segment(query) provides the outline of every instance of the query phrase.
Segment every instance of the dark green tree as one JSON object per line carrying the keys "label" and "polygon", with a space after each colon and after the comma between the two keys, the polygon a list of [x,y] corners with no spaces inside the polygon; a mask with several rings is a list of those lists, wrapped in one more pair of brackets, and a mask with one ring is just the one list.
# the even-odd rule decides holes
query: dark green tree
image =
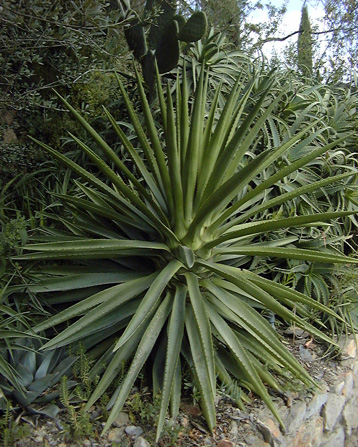
{"label": "dark green tree", "polygon": [[298,38],[298,62],[297,60],[299,70],[305,77],[312,76],[313,64],[312,37],[312,32],[308,12],[306,5],[303,5],[300,26],[300,32]]}

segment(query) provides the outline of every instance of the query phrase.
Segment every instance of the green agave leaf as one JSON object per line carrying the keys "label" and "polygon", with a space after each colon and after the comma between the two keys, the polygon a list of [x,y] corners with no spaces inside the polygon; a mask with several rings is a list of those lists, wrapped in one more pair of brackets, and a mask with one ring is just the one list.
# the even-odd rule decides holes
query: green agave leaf
{"label": "green agave leaf", "polygon": [[282,427],[285,427],[267,391],[249,357],[236,336],[224,319],[214,310],[208,305],[208,311],[209,317],[218,332],[225,341],[236,360],[246,379],[250,384],[254,392],[260,396],[274,415]]}
{"label": "green agave leaf", "polygon": [[164,198],[153,177],[146,167],[145,164],[127,137],[108,110],[104,108],[106,114],[113,127],[120,139],[124,147],[135,164],[146,182],[153,195],[156,199],[161,209],[165,212],[167,211],[166,202],[165,204]]}
{"label": "green agave leaf", "polygon": [[[146,159],[150,167],[150,171],[154,176],[156,182],[160,187],[163,197],[166,197],[158,165],[154,152],[150,145],[148,141],[145,133],[137,115],[130,100],[126,91],[117,73],[116,72],[116,77],[124,100],[127,108],[128,113],[137,135]],[[163,164],[162,167],[163,170]]]}
{"label": "green agave leaf", "polygon": [[88,258],[93,259],[98,259],[114,257],[123,254],[136,254],[140,248],[145,250],[139,250],[140,253],[145,255],[146,251],[157,250],[169,251],[167,244],[153,242],[129,240],[87,239],[85,240],[73,241],[69,243],[63,242],[59,242],[36,244],[30,244],[24,247],[25,250],[30,250],[40,252],[32,254],[15,256],[14,259],[42,259],[42,257],[48,259],[84,259]]}
{"label": "green agave leaf", "polygon": [[244,411],[244,405],[243,400],[246,400],[242,391],[233,380],[222,362],[217,352],[215,354],[215,363],[218,377],[225,389],[224,393],[229,395],[235,402],[240,409]]}
{"label": "green agave leaf", "polygon": [[0,354],[0,374],[10,382],[19,392],[23,394],[25,390],[21,382],[19,375],[16,371],[9,363],[5,361],[3,357]]}
{"label": "green agave leaf", "polygon": [[[141,103],[147,131],[151,144],[152,149],[154,153],[155,160],[158,165],[160,176],[160,178],[164,188],[164,196],[167,202],[169,210],[173,210],[171,188],[168,169],[166,165],[164,153],[162,147],[153,118],[152,112],[148,103],[147,96],[146,96],[142,82],[137,70],[135,70],[137,85]],[[137,124],[137,118],[135,114],[134,115],[130,115],[133,125],[140,130],[140,128]]]}
{"label": "green agave leaf", "polygon": [[145,192],[145,199],[149,201],[163,219],[165,223],[162,222],[138,196],[135,192],[133,192],[113,170],[93,151],[87,146],[71,134],[71,136],[108,179],[112,181],[113,185],[134,205],[134,209],[138,211],[145,216],[152,222],[154,223],[166,233],[172,236],[176,239],[172,232],[165,224],[167,219],[160,208],[152,200],[152,199],[143,188],[142,185],[137,186],[138,180],[135,184],[140,191]]}
{"label": "green agave leaf", "polygon": [[111,312],[115,309],[120,307],[124,303],[137,296],[150,286],[157,274],[156,273],[145,277],[130,281],[110,288],[91,296],[63,311],[44,322],[36,326],[32,331],[38,332],[83,314],[85,315],[46,344],[42,349],[47,349],[60,345],[66,344],[66,339],[70,338],[77,332],[96,321],[101,317]]}
{"label": "green agave leaf", "polygon": [[263,204],[255,206],[241,216],[231,220],[229,225],[232,226],[239,224],[241,222],[246,221],[251,217],[264,211],[268,209],[271,209],[289,201],[295,198],[319,189],[331,184],[352,176],[352,173],[346,173],[332,177],[331,177],[300,187],[296,188],[292,191],[288,192],[270,200],[264,202]]}
{"label": "green agave leaf", "polygon": [[162,293],[171,279],[183,265],[182,263],[176,260],[172,260],[167,266],[162,269],[156,278],[152,283],[131,321],[115,346],[114,351],[118,349],[134,334],[143,323],[147,314],[157,303]]}
{"label": "green agave leaf", "polygon": [[185,275],[188,287],[189,295],[198,330],[200,337],[201,345],[207,367],[209,378],[213,396],[215,396],[216,392],[215,370],[214,361],[214,355],[210,323],[207,314],[204,300],[199,288],[198,279],[194,274],[189,273]]}
{"label": "green agave leaf", "polygon": [[326,222],[341,217],[349,216],[356,213],[353,211],[343,211],[341,212],[330,212],[299,216],[289,218],[274,220],[262,221],[239,225],[234,229],[232,229],[215,240],[204,245],[205,248],[210,249],[217,246],[223,242],[244,236],[251,235],[286,228],[291,228],[297,226],[301,226],[318,222]]}
{"label": "green agave leaf", "polygon": [[[250,191],[246,193],[244,197],[236,202],[233,206],[229,208],[218,217],[215,222],[211,225],[210,230],[216,229],[231,216],[244,204],[251,200],[254,197],[259,195],[263,191],[274,185],[281,180],[290,174],[296,171],[321,155],[343,142],[343,139],[339,139],[335,141],[312,151],[306,156],[292,163],[281,169],[276,173],[265,180]],[[321,129],[311,135],[304,142],[298,143],[301,145],[309,144],[309,141],[322,133],[323,129]],[[223,226],[222,231],[226,231],[228,226]],[[232,227],[232,223],[227,225]]]}
{"label": "green agave leaf", "polygon": [[171,313],[168,329],[168,341],[165,366],[163,386],[161,397],[161,404],[157,427],[157,433],[156,441],[157,443],[164,425],[166,412],[169,404],[170,399],[179,358],[181,347],[181,341],[183,336],[184,328],[185,302],[187,293],[185,285],[177,285],[173,306]]}
{"label": "green agave leaf", "polygon": [[110,197],[114,202],[118,204],[120,210],[124,209],[126,214],[133,215],[137,218],[141,219],[151,225],[151,221],[134,206],[127,200],[118,194],[114,190],[83,168],[59,152],[53,149],[49,146],[34,138],[30,136],[29,138],[44,149],[49,153],[57,160],[67,167],[73,172],[77,174],[91,185],[96,187],[100,191],[104,193]]}
{"label": "green agave leaf", "polygon": [[173,383],[171,392],[170,403],[170,409],[171,415],[174,419],[175,418],[179,415],[179,410],[181,399],[182,376],[182,372],[181,374],[182,369],[181,362],[179,356],[177,365],[173,379]]}
{"label": "green agave leaf", "polygon": [[[142,338],[145,328],[143,328],[136,333],[136,334],[124,343],[120,350],[117,350],[109,364],[105,366],[104,374],[102,376],[100,381],[90,397],[86,404],[85,409],[87,412],[95,402],[102,396],[118,375],[123,369],[124,365],[129,359]],[[93,377],[92,371],[89,372]],[[111,348],[110,352],[114,351]],[[150,318],[153,315],[149,315]]]}
{"label": "green agave leaf", "polygon": [[171,94],[169,85],[168,83],[167,94],[167,102],[166,106],[167,114],[166,121],[167,123],[165,135],[167,152],[168,167],[171,183],[173,198],[174,214],[173,212],[175,233],[180,237],[185,234],[184,215],[184,203],[183,190],[180,172],[180,159],[177,144],[176,124]]}
{"label": "green agave leaf", "polygon": [[290,301],[297,303],[301,303],[315,309],[319,310],[328,314],[344,323],[344,321],[338,314],[328,307],[309,297],[291,288],[289,288],[279,283],[268,280],[252,272],[247,271],[246,269],[241,272],[248,277],[251,281],[261,287],[269,293],[278,298],[283,297]]}
{"label": "green agave leaf", "polygon": [[28,288],[33,292],[45,292],[64,291],[85,288],[99,285],[116,284],[122,282],[124,282],[138,278],[142,276],[142,272],[133,272],[124,270],[126,271],[115,273],[85,273],[74,275],[67,275],[58,279],[54,278],[48,279],[43,281],[39,284],[29,285]]}
{"label": "green agave leaf", "polygon": [[203,133],[204,117],[202,111],[202,106],[206,92],[204,90],[204,70],[202,68],[195,95],[193,107],[193,111],[191,115],[191,123],[189,133],[186,153],[182,175],[184,198],[184,209],[186,226],[192,219],[193,203],[194,197],[199,165],[199,156]]}
{"label": "green agave leaf", "polygon": [[[124,164],[117,155],[102,138],[89,124],[59,93],[55,91],[55,93],[61,101],[65,106],[71,113],[84,129],[105,153],[108,157],[115,165],[120,171],[124,173],[127,178],[128,178],[136,184],[139,182],[132,173]],[[74,137],[76,141],[80,141]]]}
{"label": "green agave leaf", "polygon": [[266,308],[290,322],[295,322],[298,326],[332,345],[332,340],[323,333],[299,317],[282,305],[266,291],[249,280],[247,276],[239,269],[234,267],[222,265],[215,263],[210,263],[206,261],[197,261],[199,265],[205,266],[210,270],[220,275],[224,278],[232,282],[258,300],[267,307]]}
{"label": "green agave leaf", "polygon": [[201,337],[194,313],[191,306],[187,306],[185,317],[185,325],[190,345],[191,359],[189,358],[189,354],[184,351],[184,356],[186,357],[187,363],[191,366],[195,373],[195,382],[199,390],[201,398],[200,405],[209,428],[212,431],[216,423],[214,397],[211,376],[208,370],[208,366],[202,345]]}
{"label": "green agave leaf", "polygon": [[289,259],[295,259],[313,262],[335,263],[354,264],[358,264],[358,259],[340,255],[336,255],[328,251],[317,251],[304,249],[290,248],[282,248],[258,246],[253,244],[248,247],[236,247],[218,248],[214,253],[227,254],[232,254],[241,256],[245,255],[256,256],[265,256]]}
{"label": "green agave leaf", "polygon": [[205,201],[196,214],[188,230],[188,232],[184,239],[187,244],[195,247],[194,243],[197,239],[203,225],[218,211],[222,210],[235,196],[240,188],[244,187],[250,181],[261,171],[261,163],[271,155],[267,152],[264,152],[257,157],[243,169],[237,173],[221,186]]}
{"label": "green agave leaf", "polygon": [[133,360],[124,380],[119,389],[119,393],[106,423],[102,431],[102,435],[108,430],[121,410],[136,379],[145,362],[150,354],[166,321],[172,306],[172,296],[168,294],[159,307],[143,335],[133,359]]}
{"label": "green agave leaf", "polygon": [[265,353],[272,356],[278,363],[283,365],[305,383],[311,386],[314,382],[306,371],[301,366],[292,355],[282,344],[278,339],[277,335],[266,321],[255,311],[251,309],[249,305],[243,306],[244,303],[237,303],[237,301],[232,299],[226,294],[219,290],[214,289],[215,295],[219,298],[210,300],[219,314],[226,319],[235,323],[242,328],[255,339],[257,349],[265,355]]}

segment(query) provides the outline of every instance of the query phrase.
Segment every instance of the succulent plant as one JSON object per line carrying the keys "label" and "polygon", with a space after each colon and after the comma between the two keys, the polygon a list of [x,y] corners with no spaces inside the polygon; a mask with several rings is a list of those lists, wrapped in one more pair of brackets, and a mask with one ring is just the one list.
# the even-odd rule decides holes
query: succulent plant
{"label": "succulent plant", "polygon": [[[157,61],[159,73],[164,73],[170,71],[177,66],[179,60],[180,48],[179,41],[186,42],[186,43],[195,42],[201,39],[205,33],[207,28],[207,21],[205,13],[200,11],[194,12],[187,21],[182,15],[176,13],[176,6],[174,1],[152,0],[147,0],[143,20],[140,19],[136,13],[132,14],[125,32],[125,36],[129,47],[133,52],[134,57],[141,63],[144,78],[148,86],[154,86],[155,60]],[[149,25],[148,37],[146,37],[145,28],[147,22],[146,18],[151,16],[157,10],[159,11]],[[130,5],[128,0],[123,6],[128,9]]]}
{"label": "succulent plant", "polygon": [[0,386],[5,396],[14,399],[21,405],[27,407],[33,403],[47,403],[58,396],[58,391],[48,392],[48,390],[58,383],[62,376],[69,373],[73,364],[76,360],[76,357],[67,355],[67,350],[62,348],[44,352],[39,351],[43,343],[39,340],[20,339],[17,343],[17,348],[9,350],[0,350],[0,358],[5,361],[16,373],[18,382],[21,386],[21,388],[15,386],[8,380],[0,376]]}
{"label": "succulent plant", "polygon": [[[216,423],[214,396],[218,385],[238,390],[238,405],[247,399],[246,390],[261,397],[282,425],[282,421],[266,388],[266,383],[280,392],[282,388],[271,371],[291,375],[309,386],[314,386],[314,381],[281,342],[277,334],[261,313],[263,309],[329,343],[331,339],[308,321],[308,309],[318,310],[339,318],[334,312],[314,299],[269,279],[250,266],[257,257],[306,260],[312,262],[354,264],[358,261],[329,251],[290,248],[289,239],[278,246],[261,244],[259,236],[265,233],[310,225],[321,227],[322,222],[353,214],[345,211],[266,217],[265,210],[275,210],[285,202],[351,176],[350,172],[302,186],[267,200],[263,193],[322,154],[342,143],[339,139],[323,146],[318,138],[327,129],[314,119],[275,148],[270,146],[255,157],[251,151],[261,140],[261,130],[286,91],[281,83],[277,94],[272,73],[260,79],[255,75],[248,85],[238,78],[221,111],[218,105],[219,88],[212,103],[206,103],[208,84],[202,69],[193,100],[188,96],[187,77],[177,78],[178,101],[174,107],[169,85],[165,96],[158,74],[157,84],[162,123],[159,133],[148,103],[140,76],[136,73],[145,126],[141,122],[120,79],[119,86],[138,140],[138,147],[133,145],[111,114],[106,113],[123,145],[138,169],[135,175],[105,141],[66,100],[61,100],[113,164],[113,168],[73,134],[74,139],[103,175],[96,176],[51,147],[34,139],[50,154],[70,169],[77,176],[78,193],[57,195],[71,213],[60,217],[70,231],[24,246],[26,253],[16,257],[17,261],[38,261],[47,269],[54,260],[60,264],[44,284],[38,281],[31,288],[47,295],[71,289],[74,297],[70,306],[65,306],[69,297],[56,296],[60,311],[32,328],[37,335],[45,331],[50,339],[43,348],[50,350],[92,337],[92,344],[101,356],[91,353],[91,357],[98,360],[89,374],[102,376],[86,405],[87,410],[97,401],[124,370],[123,379],[110,398],[107,408],[111,410],[103,432],[108,430],[125,403],[134,383],[144,367],[151,371],[154,393],[160,389],[160,412],[157,425],[157,441],[161,435],[168,409],[174,418],[178,414],[182,383],[182,368],[188,367],[200,396],[200,405],[209,429],[213,430]],[[258,176],[274,162],[281,159],[292,148],[311,148],[307,155],[281,168],[267,179],[255,185]],[[248,95],[258,86],[263,86],[252,106]],[[113,271],[117,278],[107,277]],[[91,291],[94,285],[102,287]]]}

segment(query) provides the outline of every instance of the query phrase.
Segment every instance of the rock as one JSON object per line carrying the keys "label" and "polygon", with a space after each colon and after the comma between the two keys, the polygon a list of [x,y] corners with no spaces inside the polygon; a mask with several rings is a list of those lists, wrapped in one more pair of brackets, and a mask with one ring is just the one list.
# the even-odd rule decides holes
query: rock
{"label": "rock", "polygon": [[342,426],[338,426],[333,432],[328,433],[323,437],[322,442],[319,447],[343,447],[345,444],[345,434],[344,430]]}
{"label": "rock", "polygon": [[136,440],[133,446],[134,447],[150,447],[150,445],[144,438],[139,436]]}
{"label": "rock", "polygon": [[245,436],[245,441],[248,447],[249,446],[255,447],[264,443],[268,446],[271,445],[267,443],[262,439],[255,435],[250,435],[246,437]]}
{"label": "rock", "polygon": [[[262,435],[264,439],[264,441],[273,447],[275,445],[275,441],[280,442],[279,439],[281,436],[281,432],[278,426],[272,419],[268,418],[264,419],[264,423],[258,420],[257,421],[257,426],[258,430]],[[256,444],[253,445],[256,446]]]}
{"label": "rock", "polygon": [[311,350],[304,348],[301,344],[299,347],[299,351],[301,359],[306,362],[310,362],[314,360],[315,358],[315,354],[310,351]]}
{"label": "rock", "polygon": [[113,422],[113,426],[116,427],[121,427],[125,425],[129,424],[130,420],[128,414],[124,412],[120,412]]}
{"label": "rock", "polygon": [[44,436],[40,435],[39,435],[35,437],[34,440],[36,443],[43,443],[44,439]]}
{"label": "rock", "polygon": [[288,335],[300,338],[306,338],[310,337],[310,334],[302,329],[299,328],[294,326],[292,326],[290,327],[283,332],[287,335]]}
{"label": "rock", "polygon": [[234,447],[234,443],[231,441],[225,439],[223,439],[219,441],[218,440],[217,447]]}
{"label": "rock", "polygon": [[306,411],[306,403],[302,401],[296,401],[292,406],[290,410],[290,412],[285,422],[286,429],[288,433],[293,433],[298,429],[305,417]]}
{"label": "rock", "polygon": [[182,406],[184,412],[189,414],[190,415],[195,417],[196,416],[201,416],[202,414],[202,412],[199,406],[197,406],[185,404],[185,405]]}
{"label": "rock", "polygon": [[83,447],[90,447],[92,446],[92,442],[88,439],[85,439],[83,442]]}
{"label": "rock", "polygon": [[235,437],[238,435],[238,428],[239,430],[238,424],[235,420],[231,421],[230,427],[229,431],[230,437],[234,438]]}
{"label": "rock", "polygon": [[139,435],[143,434],[143,430],[141,427],[137,426],[129,426],[125,428],[125,432],[130,436],[135,437],[141,436]]}
{"label": "rock", "polygon": [[109,431],[108,438],[109,441],[112,442],[119,442],[123,439],[124,435],[124,428],[122,427],[120,428],[115,428]]}
{"label": "rock", "polygon": [[321,413],[321,408],[326,404],[328,397],[328,395],[327,390],[326,392],[318,393],[315,394],[309,403],[307,403],[306,411],[305,415],[305,419],[309,419],[312,415],[316,415]]}
{"label": "rock", "polygon": [[3,135],[3,140],[4,144],[8,144],[13,143],[17,141],[17,137],[13,129],[11,128],[7,128],[9,129],[5,129]]}
{"label": "rock", "polygon": [[267,418],[262,422],[258,420],[257,423],[259,431],[263,434],[265,442],[269,442],[266,438],[270,438],[271,436],[274,438],[278,438],[281,434],[281,432],[277,424],[270,418]]}
{"label": "rock", "polygon": [[342,336],[339,341],[339,345],[341,349],[343,358],[347,357],[351,358],[355,358],[357,354],[357,348],[358,336],[356,336],[356,340],[351,336],[345,337],[347,336]]}
{"label": "rock", "polygon": [[189,422],[188,418],[187,418],[183,416],[183,417],[180,418],[180,425],[185,428],[188,426]]}
{"label": "rock", "polygon": [[316,417],[311,417],[308,421],[301,425],[298,431],[292,439],[292,440],[286,444],[291,447],[315,447],[320,445],[320,442],[323,435],[323,418],[319,416],[314,416]]}
{"label": "rock", "polygon": [[16,113],[16,111],[12,110],[9,110],[5,111],[1,117],[1,118],[5,123],[9,125],[13,123]]}
{"label": "rock", "polygon": [[343,411],[343,418],[345,430],[346,435],[349,436],[352,434],[352,430],[354,430],[358,428],[358,397],[357,397],[349,399]]}
{"label": "rock", "polygon": [[345,396],[343,395],[329,394],[327,400],[327,401],[323,408],[322,414],[324,419],[324,430],[327,431],[332,430],[335,426],[341,415],[345,402]]}
{"label": "rock", "polygon": [[334,392],[339,395],[344,393],[343,392],[343,391],[345,387],[345,381],[342,381],[340,382],[334,386]]}

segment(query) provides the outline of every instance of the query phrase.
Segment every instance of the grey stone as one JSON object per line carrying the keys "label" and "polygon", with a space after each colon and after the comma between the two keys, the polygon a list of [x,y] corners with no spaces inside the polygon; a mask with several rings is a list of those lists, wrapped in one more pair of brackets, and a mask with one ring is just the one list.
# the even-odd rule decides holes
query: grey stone
{"label": "grey stone", "polygon": [[239,429],[237,421],[233,420],[230,425],[229,435],[233,438],[237,436],[238,434],[238,429]]}
{"label": "grey stone", "polygon": [[130,421],[128,414],[124,412],[120,412],[113,422],[113,425],[116,427],[121,427],[128,424]]}
{"label": "grey stone", "polygon": [[353,376],[353,372],[349,372],[346,374],[345,381],[345,393],[346,399],[350,397],[352,395],[353,389],[354,380]]}
{"label": "grey stone", "polygon": [[135,437],[141,436],[139,435],[143,434],[143,430],[141,427],[137,426],[129,426],[125,428],[125,432],[130,436]]}
{"label": "grey stone", "polygon": [[343,392],[343,391],[345,387],[345,381],[340,381],[339,383],[334,386],[334,388],[333,392],[339,395],[344,393]]}
{"label": "grey stone", "polygon": [[110,430],[108,434],[108,440],[111,442],[119,442],[123,439],[124,435],[124,428],[115,428],[111,430]]}
{"label": "grey stone", "polygon": [[345,402],[345,396],[343,395],[329,394],[327,400],[327,401],[323,408],[322,415],[324,419],[324,430],[327,431],[332,430],[335,426],[341,415]]}
{"label": "grey stone", "polygon": [[320,414],[322,407],[326,404],[328,397],[328,393],[326,392],[322,392],[324,393],[318,393],[314,395],[312,399],[307,405],[305,416],[305,419],[307,419],[314,415]]}
{"label": "grey stone", "polygon": [[150,447],[150,445],[144,438],[139,436],[136,440],[133,446],[134,447]]}
{"label": "grey stone", "polygon": [[83,442],[83,447],[91,447],[92,445],[91,441],[89,439],[85,439]]}
{"label": "grey stone", "polygon": [[292,439],[286,439],[288,447],[316,447],[320,446],[323,433],[323,418],[317,415],[311,417],[303,423],[296,433],[292,437]]}
{"label": "grey stone", "polygon": [[354,430],[358,428],[358,397],[352,397],[347,403],[343,411],[343,418],[346,434],[348,436],[352,435],[352,430]]}
{"label": "grey stone", "polygon": [[344,447],[345,443],[345,434],[344,429],[342,426],[338,426],[333,432],[328,432],[330,433],[325,434],[322,440],[323,441],[320,445],[320,447]]}
{"label": "grey stone", "polygon": [[289,414],[287,418],[284,422],[288,433],[294,433],[300,426],[305,417],[306,413],[306,403],[301,401],[302,402],[295,402],[292,406],[290,410]]}

